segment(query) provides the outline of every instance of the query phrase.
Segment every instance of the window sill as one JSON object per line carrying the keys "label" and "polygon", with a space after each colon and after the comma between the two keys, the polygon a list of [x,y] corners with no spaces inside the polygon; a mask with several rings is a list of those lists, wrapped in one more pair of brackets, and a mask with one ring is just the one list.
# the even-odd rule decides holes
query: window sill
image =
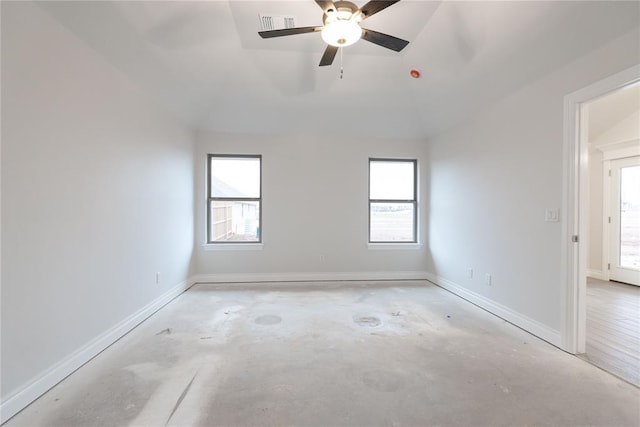
{"label": "window sill", "polygon": [[368,249],[371,250],[417,250],[422,249],[423,245],[419,243],[368,243]]}
{"label": "window sill", "polygon": [[259,251],[263,249],[263,243],[223,243],[221,244],[203,244],[202,247],[204,251]]}

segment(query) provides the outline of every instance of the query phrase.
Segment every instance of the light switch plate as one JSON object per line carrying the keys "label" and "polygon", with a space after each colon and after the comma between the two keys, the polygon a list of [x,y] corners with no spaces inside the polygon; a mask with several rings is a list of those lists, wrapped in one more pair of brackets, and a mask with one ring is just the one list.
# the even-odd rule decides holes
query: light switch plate
{"label": "light switch plate", "polygon": [[558,222],[559,220],[559,209],[555,208],[547,208],[545,212],[545,221],[548,222]]}

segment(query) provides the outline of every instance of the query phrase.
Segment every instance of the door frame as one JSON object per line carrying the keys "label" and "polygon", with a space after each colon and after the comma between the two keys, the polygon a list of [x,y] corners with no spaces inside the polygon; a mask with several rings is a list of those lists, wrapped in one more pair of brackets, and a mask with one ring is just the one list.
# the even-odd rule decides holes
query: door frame
{"label": "door frame", "polygon": [[612,280],[611,277],[614,276],[613,280],[629,284],[633,286],[640,286],[640,284],[634,278],[637,274],[627,271],[632,269],[619,266],[620,258],[621,235],[620,231],[621,221],[620,202],[622,189],[620,183],[621,176],[624,165],[631,165],[636,167],[640,167],[640,150],[635,148],[631,150],[635,155],[616,158],[612,158],[605,162],[608,166],[610,172],[607,183],[608,189],[608,209],[607,214],[611,220],[607,225],[605,234],[603,229],[603,244],[605,235],[609,247],[607,251],[608,258],[607,262],[611,267],[606,270],[608,280]]}
{"label": "door frame", "polygon": [[640,80],[640,63],[565,96],[564,101],[563,173],[563,212],[561,224],[561,264],[563,316],[561,335],[561,345],[565,351],[575,354],[585,352],[586,330],[586,274],[587,270],[589,189],[588,188],[588,158],[587,111],[585,103]]}
{"label": "door frame", "polygon": [[610,263],[611,235],[611,225],[608,217],[612,217],[611,194],[612,182],[610,173],[612,162],[621,159],[640,156],[640,139],[619,142],[598,147],[603,156],[602,167],[602,186],[603,190],[602,205],[602,235],[601,252],[602,250],[601,263],[602,267],[597,277],[602,280],[606,281],[610,281],[610,271],[606,266]]}

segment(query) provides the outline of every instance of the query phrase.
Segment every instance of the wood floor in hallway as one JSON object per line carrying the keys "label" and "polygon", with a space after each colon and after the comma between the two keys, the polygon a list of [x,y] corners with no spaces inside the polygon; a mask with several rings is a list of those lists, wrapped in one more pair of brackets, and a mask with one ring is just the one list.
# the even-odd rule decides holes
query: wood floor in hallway
{"label": "wood floor in hallway", "polygon": [[628,381],[640,388],[640,287],[614,282],[608,282],[588,277],[587,286],[587,317],[586,340],[586,357],[591,363]]}

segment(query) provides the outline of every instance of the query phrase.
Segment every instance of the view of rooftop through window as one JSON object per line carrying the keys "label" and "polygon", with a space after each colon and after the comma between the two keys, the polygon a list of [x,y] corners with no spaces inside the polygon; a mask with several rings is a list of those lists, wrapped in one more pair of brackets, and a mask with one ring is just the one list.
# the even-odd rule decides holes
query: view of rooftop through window
{"label": "view of rooftop through window", "polygon": [[208,236],[209,243],[216,242],[261,242],[260,224],[261,210],[261,156],[227,156],[209,155],[209,194],[208,203],[209,207]]}

